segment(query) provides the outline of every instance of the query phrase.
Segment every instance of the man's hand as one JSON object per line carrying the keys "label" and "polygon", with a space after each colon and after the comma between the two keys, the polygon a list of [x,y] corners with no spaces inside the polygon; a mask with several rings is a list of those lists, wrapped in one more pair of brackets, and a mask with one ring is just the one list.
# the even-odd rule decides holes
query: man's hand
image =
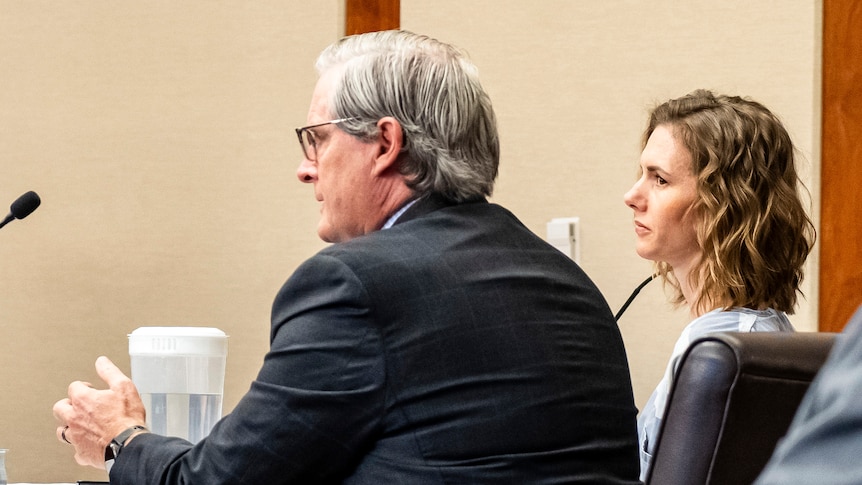
{"label": "man's hand", "polygon": [[72,444],[75,448],[75,460],[80,464],[104,469],[105,449],[111,440],[124,430],[132,426],[145,424],[145,409],[137,390],[131,380],[105,356],[96,359],[95,365],[98,375],[109,387],[105,390],[94,389],[91,384],[79,381],[70,384],[68,390],[68,398],[58,401],[53,408],[54,415],[60,423],[57,429],[57,436],[59,440]]}

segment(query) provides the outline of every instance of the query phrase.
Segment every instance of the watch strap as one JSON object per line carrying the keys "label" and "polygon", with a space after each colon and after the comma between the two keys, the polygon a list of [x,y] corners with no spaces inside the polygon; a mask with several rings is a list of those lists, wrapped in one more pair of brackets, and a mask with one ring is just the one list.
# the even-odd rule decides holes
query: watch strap
{"label": "watch strap", "polygon": [[111,441],[105,449],[105,462],[112,461],[117,457],[128,440],[133,434],[139,431],[147,431],[146,427],[140,425],[136,425],[128,428],[123,431],[114,438]]}

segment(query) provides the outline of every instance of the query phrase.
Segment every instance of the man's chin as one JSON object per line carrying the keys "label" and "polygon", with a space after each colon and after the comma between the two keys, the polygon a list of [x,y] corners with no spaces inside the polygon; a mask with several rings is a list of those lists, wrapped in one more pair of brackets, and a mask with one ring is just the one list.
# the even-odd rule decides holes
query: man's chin
{"label": "man's chin", "polygon": [[328,233],[319,230],[318,233],[319,238],[324,242],[329,243],[331,243],[338,242],[328,235]]}
{"label": "man's chin", "polygon": [[323,221],[322,220],[318,227],[318,235],[321,240],[327,243],[333,243],[342,242],[346,239],[344,237],[332,228],[332,226],[328,224]]}

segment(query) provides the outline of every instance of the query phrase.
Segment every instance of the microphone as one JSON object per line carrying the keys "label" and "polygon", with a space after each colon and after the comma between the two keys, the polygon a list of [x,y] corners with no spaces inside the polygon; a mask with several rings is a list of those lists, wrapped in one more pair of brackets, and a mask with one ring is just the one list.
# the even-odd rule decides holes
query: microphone
{"label": "microphone", "polygon": [[13,202],[10,207],[10,212],[0,224],[0,228],[1,228],[10,222],[16,219],[23,219],[29,215],[39,207],[41,200],[37,193],[33,191],[28,191]]}
{"label": "microphone", "polygon": [[646,279],[635,289],[627,300],[619,310],[615,316],[615,321],[619,321],[619,320],[622,315],[642,289],[649,283],[659,275],[657,274],[653,274]]}

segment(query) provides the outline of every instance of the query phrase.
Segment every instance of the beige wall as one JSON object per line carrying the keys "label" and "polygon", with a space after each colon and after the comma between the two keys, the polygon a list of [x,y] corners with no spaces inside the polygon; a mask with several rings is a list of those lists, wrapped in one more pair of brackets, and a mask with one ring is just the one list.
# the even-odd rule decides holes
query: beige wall
{"label": "beige wall", "polygon": [[[73,379],[99,382],[92,369],[95,357],[104,353],[128,370],[127,333],[145,325],[202,325],[219,327],[231,334],[225,407],[231,409],[254,377],[267,347],[270,302],[281,283],[300,262],[324,245],[315,236],[317,208],[310,191],[293,177],[299,154],[292,128],[303,124],[315,76],[311,65],[318,51],[343,32],[343,2],[254,1],[0,1],[0,205],[31,189],[41,194],[44,205],[29,218],[0,229],[0,447],[10,448],[7,465],[11,482],[104,479],[104,473],[76,466],[69,447],[56,441],[51,407]],[[750,95],[772,107],[785,121],[808,162],[807,179],[817,199],[820,1],[795,2],[557,1],[473,0],[402,1],[402,26],[464,46],[479,66],[499,116],[504,160],[494,200],[509,207],[540,235],[551,217],[581,216],[583,264],[616,310],[651,267],[634,254],[630,215],[620,198],[633,180],[639,140],[647,109],[656,101],[702,87]],[[658,285],[646,288],[621,323],[630,355],[637,400],[641,404],[657,380],[685,316],[668,308]],[[815,328],[816,287],[808,285],[809,300],[793,320],[802,329]]]}

